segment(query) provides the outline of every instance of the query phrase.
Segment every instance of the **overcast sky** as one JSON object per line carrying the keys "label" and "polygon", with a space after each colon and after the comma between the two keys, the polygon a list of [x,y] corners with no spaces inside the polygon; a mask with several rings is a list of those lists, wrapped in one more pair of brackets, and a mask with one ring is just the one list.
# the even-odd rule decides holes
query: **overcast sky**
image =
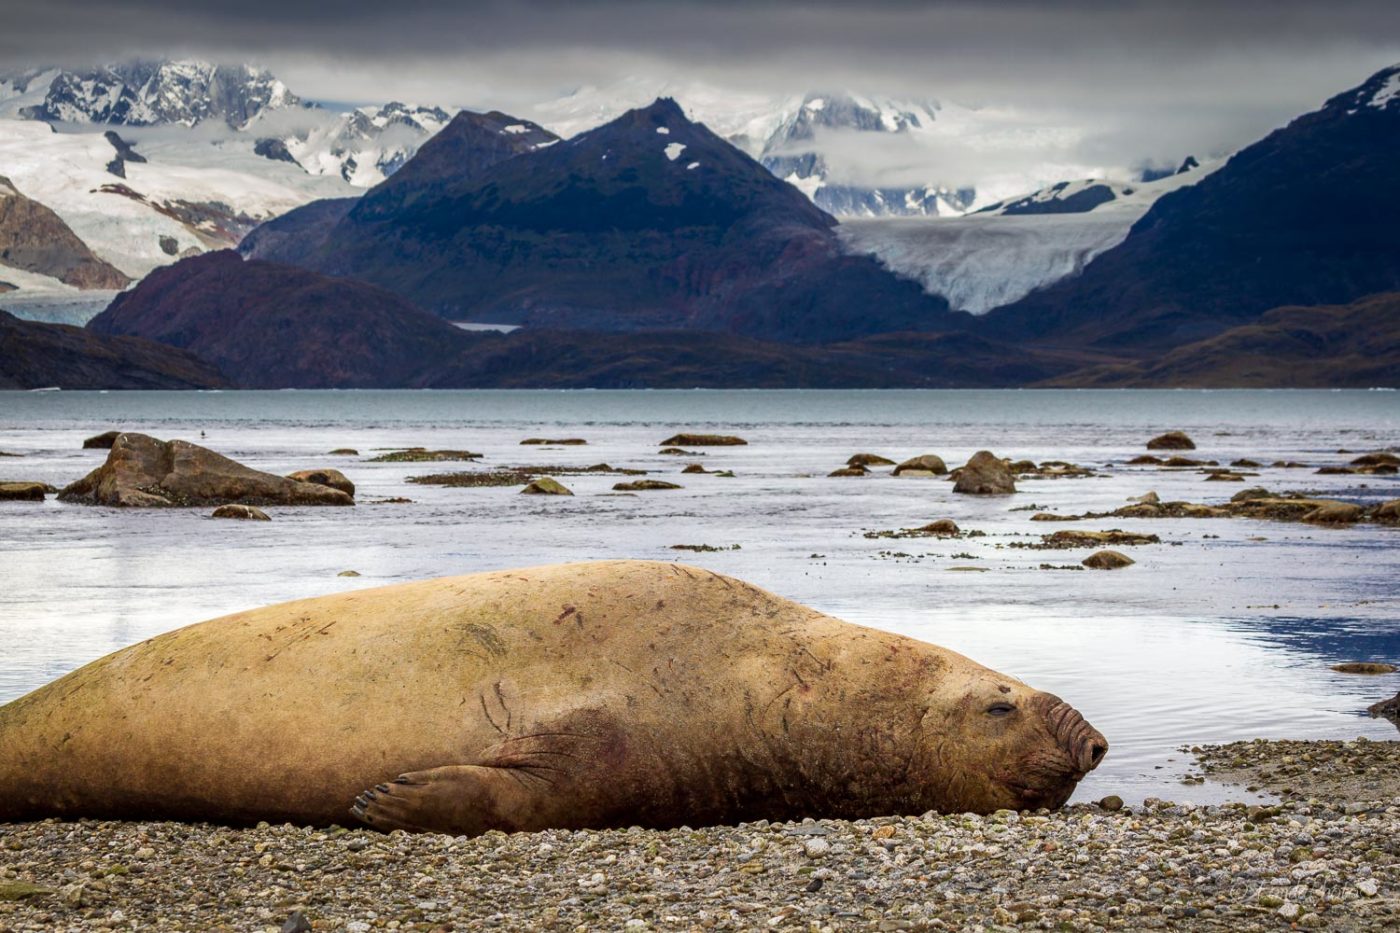
{"label": "overcast sky", "polygon": [[133,56],[196,56],[221,61],[252,61],[272,69],[303,97],[341,101],[403,100],[536,114],[534,107],[582,85],[606,85],[628,77],[703,83],[749,93],[788,94],[817,89],[936,99],[981,107],[1057,131],[1046,135],[1084,164],[1163,160],[1234,149],[1400,59],[1400,2],[1391,0],[1174,0],[1158,3],[1104,0],[1051,3],[1010,0],[939,2],[784,0],[650,0],[529,0],[483,3],[417,0],[242,0],[229,4],[168,0],[4,0],[0,69],[42,63],[85,63]]}

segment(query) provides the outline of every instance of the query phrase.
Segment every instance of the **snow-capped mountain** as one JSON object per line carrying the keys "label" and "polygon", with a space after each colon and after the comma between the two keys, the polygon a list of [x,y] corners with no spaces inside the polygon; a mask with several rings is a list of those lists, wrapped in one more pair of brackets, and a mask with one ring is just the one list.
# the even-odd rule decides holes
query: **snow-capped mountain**
{"label": "snow-capped mountain", "polygon": [[0,78],[0,102],[24,97],[24,103],[6,108],[21,116],[51,122],[146,126],[174,125],[191,127],[215,120],[238,129],[263,112],[303,106],[301,100],[269,72],[247,65],[227,66],[195,61],[135,61],[87,70],[45,69]]}
{"label": "snow-capped mountain", "polygon": [[312,175],[335,175],[357,188],[372,187],[391,175],[414,155],[422,144],[441,130],[456,111],[392,102],[380,107],[363,107],[331,117],[318,125],[280,137],[265,137],[259,141],[264,148],[276,153],[262,152],[265,157],[290,159]]}
{"label": "snow-capped mountain", "polygon": [[[808,194],[820,206],[839,217],[952,216],[1064,179],[1103,173],[1104,167],[1059,160],[1046,154],[1066,150],[1080,131],[1024,119],[1022,114],[990,108],[973,108],[932,100],[905,100],[844,92],[770,96],[732,91],[697,82],[655,82],[634,78],[604,87],[588,86],[528,110],[527,114],[567,139],[659,96],[677,99],[690,118],[702,123]],[[987,167],[1005,164],[1007,154],[1024,156],[1014,161],[1030,166],[1016,171]]]}

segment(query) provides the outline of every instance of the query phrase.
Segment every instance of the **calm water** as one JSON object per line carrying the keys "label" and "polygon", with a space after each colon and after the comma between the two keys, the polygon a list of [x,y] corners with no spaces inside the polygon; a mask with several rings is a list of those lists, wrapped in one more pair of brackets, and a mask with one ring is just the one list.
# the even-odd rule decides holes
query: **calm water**
{"label": "calm water", "polygon": [[[1400,530],[1366,526],[1337,530],[1243,520],[1127,520],[1056,527],[1123,527],[1159,534],[1164,544],[1128,549],[1138,564],[1115,573],[1039,569],[1040,564],[1076,564],[1088,551],[1027,551],[1006,546],[1048,530],[1017,509],[1033,503],[1062,511],[1108,510],[1152,489],[1166,499],[1219,502],[1242,487],[1125,464],[1154,433],[1180,427],[1196,438],[1201,458],[1345,462],[1337,449],[1370,450],[1400,444],[1400,395],[1390,392],[1145,391],[462,392],[0,393],[0,449],[24,456],[0,459],[0,478],[69,483],[100,463],[105,453],[79,449],[83,437],[115,427],[201,443],[265,471],[337,466],[360,486],[354,509],[270,509],[272,523],[212,522],[204,510],[124,511],[58,504],[0,503],[0,701],[11,699],[107,652],[179,625],[267,603],[433,576],[560,561],[623,557],[684,560],[743,578],[837,616],[939,643],[1071,700],[1110,738],[1113,750],[1079,795],[1167,796],[1201,802],[1226,792],[1177,783],[1191,759],[1176,750],[1186,744],[1259,737],[1396,737],[1395,727],[1360,712],[1400,688],[1400,677],[1347,677],[1328,670],[1335,661],[1400,659]],[[611,463],[683,482],[683,491],[611,497],[612,476],[567,477],[574,499],[523,497],[513,488],[443,488],[405,484],[407,476],[473,467],[469,464],[368,464],[376,447],[465,447],[485,454],[483,465]],[[825,476],[858,450],[902,458],[931,451],[956,466],[981,447],[1015,458],[1068,460],[1102,469],[1102,478],[1028,481],[1008,500],[956,496],[946,481],[877,475],[844,480]],[[1398,479],[1265,468],[1253,483],[1365,502],[1400,497]],[[737,477],[674,476],[688,460],[658,455],[659,441],[680,429],[726,431],[748,437],[749,447],[714,449],[703,462]],[[870,540],[861,532],[919,525],[942,516],[987,535],[967,540]],[[589,446],[550,450],[518,446],[528,436],[584,436]],[[675,553],[670,545],[701,543],[742,549],[709,554]],[[388,496],[409,496],[412,505],[373,505]],[[357,447],[362,457],[330,457],[338,447]]]}

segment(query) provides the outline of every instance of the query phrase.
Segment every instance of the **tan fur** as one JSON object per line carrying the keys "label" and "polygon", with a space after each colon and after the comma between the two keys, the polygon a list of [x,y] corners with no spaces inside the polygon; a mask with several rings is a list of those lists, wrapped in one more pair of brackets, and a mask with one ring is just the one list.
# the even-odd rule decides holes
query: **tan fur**
{"label": "tan fur", "polygon": [[[699,824],[734,820],[1059,805],[1089,766],[1083,743],[1102,736],[1042,714],[1056,700],[942,648],[831,618],[726,576],[672,563],[610,561],[522,569],[426,581],[281,604],[191,625],[114,653],[0,709],[0,820],[63,816],[349,823],[351,810],[375,826],[462,832],[571,826]],[[992,718],[985,707],[1005,697],[1017,712]]]}

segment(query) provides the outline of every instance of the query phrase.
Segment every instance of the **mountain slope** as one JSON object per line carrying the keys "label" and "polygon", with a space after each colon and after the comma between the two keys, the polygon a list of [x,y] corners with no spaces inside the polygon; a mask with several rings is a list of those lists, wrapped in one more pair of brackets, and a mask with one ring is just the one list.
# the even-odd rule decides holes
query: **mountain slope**
{"label": "mountain slope", "polygon": [[10,267],[54,278],[67,285],[83,289],[120,289],[131,281],[118,270],[94,255],[53,210],[20,194],[8,178],[0,175],[0,269]]}
{"label": "mountain slope", "polygon": [[833,233],[834,219],[709,130],[686,119],[675,102],[662,100],[560,144],[546,144],[464,175],[436,169],[435,147],[425,147],[399,174],[350,211],[306,264],[327,274],[356,276],[394,291],[441,315],[461,319],[569,329],[628,330],[680,327],[729,331],[779,339],[820,341],[898,329],[935,329],[955,326],[941,301],[923,296],[916,285],[896,279],[868,258],[844,256]]}
{"label": "mountain slope", "polygon": [[462,331],[373,286],[351,280],[333,279],[298,268],[259,261],[243,261],[234,251],[221,251],[189,259],[152,273],[135,288],[120,295],[87,326],[93,334],[135,335],[185,349],[218,366],[244,388],[339,388],[407,386],[424,368],[443,364],[471,341]]}
{"label": "mountain slope", "polygon": [[68,389],[171,389],[214,388],[229,385],[221,372],[189,353],[140,338],[103,336],[74,326],[23,321],[0,309],[0,389],[27,389],[57,387]]}
{"label": "mountain slope", "polygon": [[1050,380],[1044,385],[1088,388],[1127,387],[1254,388],[1346,388],[1400,387],[1400,292],[1378,294],[1344,306],[1287,307],[1270,310],[1253,322],[1235,327],[1205,340],[1184,345],[1149,363],[1092,367]]}
{"label": "mountain slope", "polygon": [[1400,211],[1400,174],[1395,168],[1400,141],[1400,66],[1383,71],[1235,155],[1226,165],[1194,185],[1163,197],[1136,223],[1123,243],[1092,261],[1080,274],[991,313],[986,320],[993,334],[1151,351],[1206,337],[1282,305],[1345,303],[1365,294],[1400,289],[1400,251],[1395,248],[1394,219]]}

